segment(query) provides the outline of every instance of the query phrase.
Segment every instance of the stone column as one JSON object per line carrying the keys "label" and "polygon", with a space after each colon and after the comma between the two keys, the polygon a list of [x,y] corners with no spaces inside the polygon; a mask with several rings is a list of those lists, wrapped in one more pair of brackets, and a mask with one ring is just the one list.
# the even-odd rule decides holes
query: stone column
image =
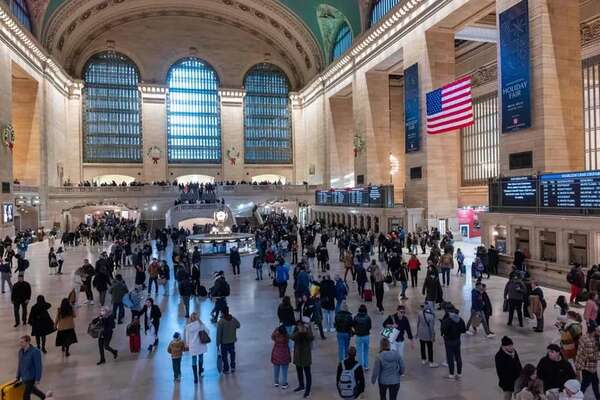
{"label": "stone column", "polygon": [[[405,154],[405,171],[406,175],[405,204],[407,208],[423,208],[425,212],[424,218],[429,227],[437,227],[437,219],[448,219],[448,228],[454,231],[458,230],[456,214],[460,176],[460,155],[459,130],[438,135],[428,135],[426,129],[426,93],[439,88],[455,80],[455,67],[454,34],[450,31],[434,28],[424,32],[415,32],[408,42],[412,46],[404,48],[404,65],[409,66],[415,63],[419,64],[421,128],[421,151]],[[422,179],[410,180],[410,168],[422,167]]]}
{"label": "stone column", "polygon": [[352,97],[341,97],[333,96],[328,99],[327,105],[329,109],[328,116],[328,136],[330,143],[329,147],[331,151],[327,153],[330,177],[330,181],[324,182],[334,187],[353,186],[355,177],[354,174],[354,165],[353,144],[352,144],[354,124],[352,111],[353,107]]}
{"label": "stone column", "polygon": [[[521,175],[541,172],[575,171],[584,169],[584,155],[583,108],[580,34],[580,1],[549,0],[529,0],[531,76],[532,128],[500,135],[500,172],[505,175]],[[509,170],[509,154],[533,151],[533,169]],[[496,0],[497,15],[519,2],[514,0]],[[502,63],[499,52],[498,60]]]}
{"label": "stone column", "polygon": [[222,180],[233,180],[238,181],[245,180],[249,180],[250,177],[246,177],[244,173],[244,102],[245,90],[241,89],[220,89],[222,132]]}
{"label": "stone column", "polygon": [[[142,177],[136,177],[144,182],[172,180],[168,173],[167,121],[166,112],[166,103],[167,87],[163,85],[144,84],[140,84],[139,88],[142,98],[142,158],[143,162]],[[159,159],[155,161],[153,157]]]}
{"label": "stone column", "polygon": [[[12,95],[12,74],[11,61],[7,49],[4,44],[0,42],[0,86],[3,90],[0,90],[0,130],[11,123]],[[0,188],[8,185],[12,193],[12,183],[13,179],[12,164],[12,153],[9,148],[0,143]],[[2,215],[0,215],[0,237],[14,234],[14,223],[4,224]],[[14,196],[10,193],[4,193],[0,189],[0,208],[5,203],[12,203],[14,208]]]}

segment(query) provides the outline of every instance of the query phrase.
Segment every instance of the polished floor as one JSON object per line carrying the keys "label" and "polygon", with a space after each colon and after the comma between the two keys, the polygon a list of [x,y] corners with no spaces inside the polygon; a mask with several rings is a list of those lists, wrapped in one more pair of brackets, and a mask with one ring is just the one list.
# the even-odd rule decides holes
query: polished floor
{"label": "polished floor", "polygon": [[[219,376],[215,366],[216,350],[213,342],[205,359],[206,374],[198,385],[192,384],[190,356],[183,359],[183,377],[180,383],[173,383],[170,358],[165,348],[174,331],[182,331],[185,321],[178,295],[161,296],[157,299],[163,312],[158,351],[151,353],[144,351],[136,355],[129,353],[124,324],[117,327],[112,345],[120,351],[119,360],[113,361],[111,356],[104,366],[95,366],[98,359],[96,342],[86,334],[87,325],[98,309],[98,305],[78,308],[77,329],[79,343],[72,347],[72,356],[66,360],[54,345],[54,334],[49,338],[49,353],[43,357],[44,371],[41,388],[54,391],[56,399],[117,399],[121,400],[156,399],[292,399],[303,397],[290,391],[297,383],[294,368],[290,368],[290,388],[286,391],[272,387],[271,347],[270,334],[276,326],[277,295],[269,280],[256,281],[250,258],[245,258],[242,265],[242,276],[236,279],[230,275],[225,260],[204,260],[203,269],[221,268],[227,271],[232,290],[229,302],[232,313],[242,322],[236,347],[238,362],[236,374]],[[494,277],[486,282],[494,307],[492,326],[498,337],[489,340],[481,334],[463,339],[463,379],[459,382],[446,380],[447,368],[431,369],[421,365],[417,341],[413,349],[408,345],[405,351],[407,371],[402,380],[399,398],[415,400],[470,400],[501,398],[497,383],[493,358],[503,334],[512,336],[522,361],[536,363],[545,351],[545,347],[558,336],[554,327],[555,316],[551,306],[560,292],[549,289],[544,289],[550,306],[546,313],[546,331],[542,334],[533,333],[530,327],[520,329],[506,326],[506,314],[501,313],[502,295],[505,279]],[[31,263],[25,279],[32,285],[33,298],[42,293],[52,305],[51,316],[55,314],[57,305],[71,288],[71,273],[85,257],[95,258],[97,250],[84,247],[69,249],[65,258],[65,275],[49,277],[47,267],[48,242],[33,244],[28,253]],[[336,399],[335,374],[337,363],[337,346],[334,334],[329,333],[326,341],[316,339],[313,352],[313,399]],[[15,375],[18,337],[30,331],[29,327],[12,328],[14,323],[9,291],[0,296],[0,381],[10,381]],[[467,319],[470,300],[471,279],[453,276],[444,296],[460,308],[463,318]],[[376,355],[379,329],[384,316],[375,313],[375,305],[371,302],[368,306],[375,328],[371,335],[371,361]],[[408,290],[411,324],[416,329],[416,313],[423,298],[420,288]],[[211,328],[214,338],[214,326],[208,321],[212,303],[208,300],[194,302],[193,309],[200,311],[202,320]],[[393,311],[398,303],[398,289],[393,287],[385,292],[386,314]],[[445,361],[443,344],[439,337],[434,347],[436,362]],[[355,313],[359,303],[355,286],[351,285],[350,308]],[[378,399],[377,386],[370,384],[370,377],[364,398]],[[470,263],[475,246],[460,243]],[[134,274],[129,270],[123,273],[131,286]],[[337,248],[330,243],[330,254],[337,259]],[[339,271],[341,265],[334,261],[331,268]]]}

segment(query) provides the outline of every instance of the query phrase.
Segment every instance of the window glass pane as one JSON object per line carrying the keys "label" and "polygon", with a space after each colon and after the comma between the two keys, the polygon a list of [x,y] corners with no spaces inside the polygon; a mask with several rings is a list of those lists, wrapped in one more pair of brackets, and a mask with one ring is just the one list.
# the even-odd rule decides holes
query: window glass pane
{"label": "window glass pane", "polygon": [[221,131],[219,90],[219,80],[215,71],[206,63],[196,58],[188,58],[178,62],[171,67],[167,78],[168,90],[167,105],[168,127],[168,158],[170,163],[221,163]]}
{"label": "window glass pane", "polygon": [[583,90],[584,135],[585,157],[585,168],[588,170],[595,170],[600,169],[600,137],[599,133],[600,127],[600,56],[597,56],[584,60],[582,64]]}
{"label": "window glass pane", "polygon": [[462,169],[463,185],[482,185],[486,184],[488,179],[499,174],[499,154],[498,108],[497,92],[477,98],[473,102],[475,124],[461,130],[462,156]]}
{"label": "window glass pane", "polygon": [[140,97],[138,89],[139,73],[134,63],[124,55],[111,51],[96,54],[89,60],[84,69],[84,156],[84,162],[141,162],[141,151],[142,147]]}
{"label": "window glass pane", "polygon": [[332,48],[331,61],[338,59],[343,53],[351,47],[352,43],[352,33],[348,25],[345,21],[340,27],[335,38]]}
{"label": "window glass pane", "polygon": [[289,100],[289,82],[285,74],[276,66],[269,64],[259,64],[252,68],[245,77],[244,84],[246,92],[244,103],[244,114],[245,162],[249,164],[268,163],[283,164],[292,163],[292,137]]}
{"label": "window glass pane", "polygon": [[24,0],[5,0],[5,2],[9,7],[13,15],[19,23],[21,23],[27,30],[31,32],[32,30],[31,20],[28,8]]}
{"label": "window glass pane", "polygon": [[398,4],[400,0],[374,0],[373,3],[370,16],[370,26],[374,25],[380,20],[393,8]]}

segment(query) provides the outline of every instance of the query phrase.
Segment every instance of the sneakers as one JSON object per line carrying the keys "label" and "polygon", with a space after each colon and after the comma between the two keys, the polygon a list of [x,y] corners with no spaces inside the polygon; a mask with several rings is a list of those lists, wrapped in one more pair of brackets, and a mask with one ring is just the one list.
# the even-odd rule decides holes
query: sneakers
{"label": "sneakers", "polygon": [[288,384],[282,384],[281,387],[282,390],[286,390],[288,388]]}
{"label": "sneakers", "polygon": [[427,360],[422,360],[421,363],[422,361],[422,365],[426,365],[427,364]]}
{"label": "sneakers", "polygon": [[466,333],[467,335],[472,336],[474,335],[474,332],[470,330],[469,329]]}
{"label": "sneakers", "polygon": [[278,383],[274,383],[274,387],[276,388],[280,386],[279,385]]}
{"label": "sneakers", "polygon": [[438,368],[439,366],[439,364],[435,363],[429,363],[429,368]]}
{"label": "sneakers", "polygon": [[292,391],[295,392],[299,392],[304,390],[305,388],[300,386],[296,388]]}
{"label": "sneakers", "polygon": [[461,380],[462,378],[462,374],[456,374],[456,380]]}
{"label": "sneakers", "polygon": [[491,332],[487,334],[486,337],[489,338],[494,338],[496,336],[495,333]]}
{"label": "sneakers", "polygon": [[454,380],[456,379],[455,376],[456,375],[450,374],[445,378],[449,380]]}

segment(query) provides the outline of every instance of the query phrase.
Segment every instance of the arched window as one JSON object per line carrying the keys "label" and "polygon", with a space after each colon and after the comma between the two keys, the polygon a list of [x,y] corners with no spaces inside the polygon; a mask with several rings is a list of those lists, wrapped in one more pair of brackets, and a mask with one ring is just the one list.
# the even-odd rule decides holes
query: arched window
{"label": "arched window", "polygon": [[92,56],[84,68],[84,101],[83,116],[84,146],[84,162],[142,162],[141,151],[142,147],[140,97],[138,89],[139,77],[139,72],[135,64],[127,57],[113,51],[107,51]]}
{"label": "arched window", "polygon": [[32,27],[30,14],[25,0],[4,0],[10,7],[11,11],[14,16],[27,30],[32,31]]}
{"label": "arched window", "polygon": [[244,103],[245,164],[266,164],[270,163],[285,164],[292,162],[292,137],[289,102],[289,82],[284,72],[272,64],[263,63],[255,66],[248,72],[244,80],[244,85],[246,92]]}
{"label": "arched window", "polygon": [[380,20],[393,8],[399,3],[399,0],[373,0],[370,16],[369,22],[369,26],[373,26]]}
{"label": "arched window", "polygon": [[352,41],[353,39],[351,30],[349,26],[346,22],[343,22],[338,29],[335,39],[333,43],[331,55],[331,61],[338,59],[342,54],[352,46]]}
{"label": "arched window", "polygon": [[209,64],[197,58],[187,58],[179,61],[172,66],[167,76],[168,92],[167,105],[168,127],[168,160],[172,163],[221,163],[221,125],[220,121],[219,82],[217,74]]}

